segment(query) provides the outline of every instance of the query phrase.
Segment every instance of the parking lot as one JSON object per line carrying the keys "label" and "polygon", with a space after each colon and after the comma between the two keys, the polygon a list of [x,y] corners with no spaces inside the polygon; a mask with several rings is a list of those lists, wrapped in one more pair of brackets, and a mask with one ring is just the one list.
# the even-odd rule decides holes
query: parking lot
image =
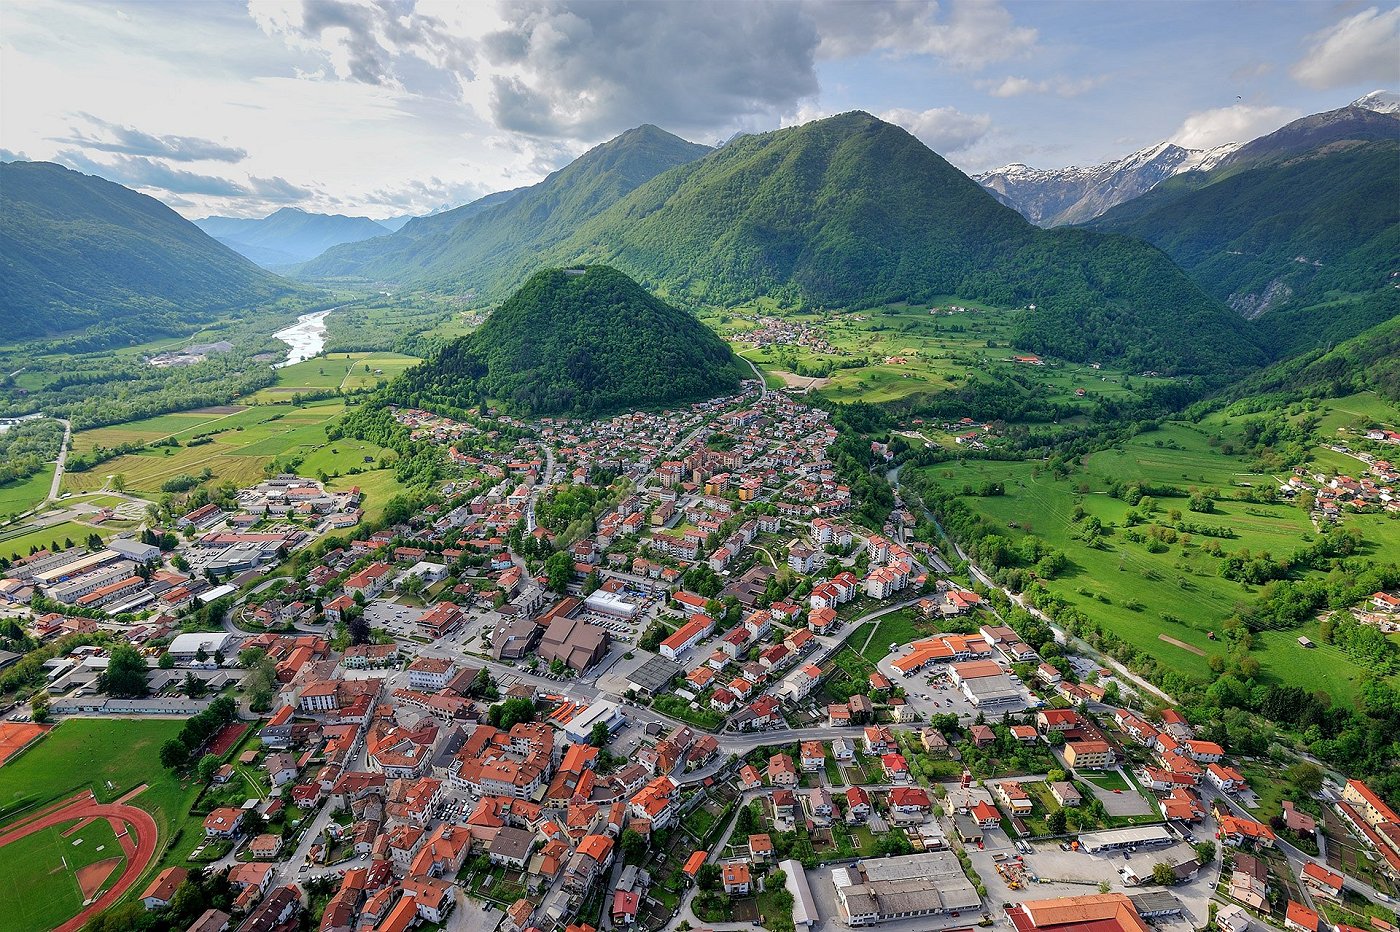
{"label": "parking lot", "polygon": [[[904,689],[906,702],[914,708],[922,720],[927,721],[932,714],[955,714],[963,721],[970,721],[976,718],[981,710],[969,701],[965,695],[951,683],[946,669],[933,667],[905,676],[893,668],[888,657],[879,662],[878,667],[891,681]],[[984,713],[988,720],[1000,720],[1006,713],[1002,710],[989,710]]]}
{"label": "parking lot", "polygon": [[396,637],[407,637],[418,634],[417,621],[425,612],[421,609],[403,605],[389,599],[375,599],[366,604],[364,610],[364,618],[372,628],[383,628]]}

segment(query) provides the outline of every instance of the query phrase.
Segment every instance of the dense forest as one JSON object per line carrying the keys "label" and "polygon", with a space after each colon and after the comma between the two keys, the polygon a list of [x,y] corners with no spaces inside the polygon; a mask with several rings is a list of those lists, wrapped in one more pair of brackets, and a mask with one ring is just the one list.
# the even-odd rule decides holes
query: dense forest
{"label": "dense forest", "polygon": [[1201,404],[1196,410],[1204,411],[1232,401],[1255,399],[1257,404],[1276,404],[1289,400],[1342,397],[1359,392],[1371,391],[1388,400],[1400,402],[1400,317],[1396,317],[1330,349],[1318,349],[1278,363],[1230,387],[1215,398]]}
{"label": "dense forest", "polygon": [[1073,230],[1039,231],[905,131],[866,114],[852,113],[788,129],[738,139],[704,158],[664,173],[631,193],[546,255],[563,263],[582,259],[611,263],[661,293],[697,303],[730,304],[767,294],[812,306],[865,307],[898,300],[925,301],[949,293],[1008,306],[1034,307],[1018,334],[1018,344],[1077,360],[1111,362],[1170,374],[1227,373],[1264,362],[1247,323],[1205,294],[1159,251],[1137,240]]}
{"label": "dense forest", "polygon": [[24,480],[39,472],[56,459],[63,434],[63,426],[56,420],[45,418],[23,422],[0,432],[0,487],[11,482]]}
{"label": "dense forest", "polygon": [[190,332],[192,326],[235,310],[292,296],[310,298],[312,291],[266,272],[213,239],[155,199],[107,181],[44,162],[0,162],[0,328],[8,341],[49,336],[80,328],[92,328],[83,336],[91,348],[140,342],[155,336]]}
{"label": "dense forest", "polygon": [[536,274],[472,334],[451,343],[435,358],[405,373],[389,387],[389,395],[399,403],[436,409],[463,409],[490,400],[523,415],[558,414],[597,415],[635,407],[664,406],[704,399],[735,390],[740,382],[740,365],[724,342],[689,314],[666,304],[614,269],[596,266],[583,271],[547,270]]}

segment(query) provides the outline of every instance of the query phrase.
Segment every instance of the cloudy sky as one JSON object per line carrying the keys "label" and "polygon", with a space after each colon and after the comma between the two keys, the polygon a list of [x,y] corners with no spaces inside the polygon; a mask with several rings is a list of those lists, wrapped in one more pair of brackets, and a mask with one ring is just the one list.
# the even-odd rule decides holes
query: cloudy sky
{"label": "cloudy sky", "polygon": [[686,2],[436,2],[432,0],[164,0],[158,2],[17,0],[0,4],[0,157],[52,160],[138,188],[194,218],[210,213],[256,216],[287,205],[380,218],[456,205],[489,192],[531,183],[597,143],[645,121],[704,143],[860,108],[903,126],[970,173],[1014,161],[1045,167],[1100,162],[1165,139],[1200,147],[1256,137],[1302,114],[1332,109],[1376,88],[1400,89],[1400,5],[1359,2],[865,2],[861,0],[690,0]]}

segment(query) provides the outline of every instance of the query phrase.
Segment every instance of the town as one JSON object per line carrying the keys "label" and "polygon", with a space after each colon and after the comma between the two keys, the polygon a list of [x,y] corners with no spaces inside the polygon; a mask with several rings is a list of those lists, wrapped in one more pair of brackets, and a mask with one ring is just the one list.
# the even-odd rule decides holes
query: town
{"label": "town", "polygon": [[[140,838],[124,878],[164,865],[138,893],[144,910],[165,911],[208,876],[224,876],[235,894],[227,909],[210,907],[190,929],[459,930],[733,929],[962,929],[975,925],[1055,932],[1184,928],[1391,931],[1388,908],[1400,877],[1400,817],[1361,781],[1333,782],[1308,760],[1270,761],[1227,753],[1209,723],[1191,722],[1115,662],[1068,641],[914,533],[918,519],[901,502],[881,528],[861,526],[850,487],[829,456],[838,435],[826,411],[750,380],[737,394],[673,411],[629,413],[598,421],[513,418],[485,409],[465,418],[395,407],[394,422],[442,448],[455,473],[430,503],[368,523],[361,491],[328,492],[319,480],[283,473],[138,533],[13,560],[0,587],[4,618],[36,639],[46,687],[0,724],[7,755],[61,721],[187,718],[198,734],[160,749],[160,766],[200,782],[197,834],[156,862],[152,838]],[[1378,591],[1357,619],[1381,625],[1400,610],[1400,597]]]}

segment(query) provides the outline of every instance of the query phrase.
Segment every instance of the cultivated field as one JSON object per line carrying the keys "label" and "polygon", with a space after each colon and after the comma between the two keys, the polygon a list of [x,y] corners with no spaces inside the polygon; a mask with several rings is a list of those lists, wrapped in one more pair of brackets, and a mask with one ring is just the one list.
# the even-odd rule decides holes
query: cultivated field
{"label": "cultivated field", "polygon": [[208,436],[211,442],[179,447],[157,447],[109,460],[86,472],[65,474],[63,488],[70,491],[88,491],[104,488],[114,475],[121,475],[128,491],[150,497],[160,493],[162,482],[182,474],[197,475],[207,467],[217,482],[229,481],[242,488],[264,477],[264,467],[277,459],[286,467],[294,460],[304,461],[297,467],[314,475],[320,469],[335,473],[357,465],[365,467],[364,457],[377,458],[383,451],[372,445],[349,440],[335,445],[336,453],[326,443],[325,427],[344,412],[344,404],[336,399],[297,406],[259,405],[224,415],[201,415],[201,420],[172,431],[172,418],[190,419],[190,415],[168,415],[90,433],[125,431],[133,435],[148,435],[158,430],[187,444],[193,438]]}
{"label": "cultivated field", "polygon": [[186,437],[222,426],[223,422],[244,410],[244,406],[230,406],[224,409],[173,413],[76,433],[73,438],[73,452],[86,453],[100,446],[109,448],[128,443],[150,443],[170,437]]}
{"label": "cultivated field", "polygon": [[[927,473],[947,489],[978,488],[988,480],[1004,484],[1004,496],[965,496],[962,500],[1002,528],[1013,539],[1032,532],[1069,556],[1069,569],[1048,583],[1048,588],[1147,653],[1184,672],[1210,678],[1209,655],[1226,653],[1223,643],[1210,639],[1238,604],[1257,598],[1259,588],[1242,585],[1220,576],[1221,559],[1206,552],[1205,545],[1215,541],[1225,553],[1242,549],[1283,554],[1304,545],[1314,530],[1306,514],[1293,504],[1255,504],[1223,498],[1212,515],[1189,512],[1185,497],[1157,497],[1157,521],[1170,522],[1172,510],[1194,525],[1232,530],[1236,537],[1223,539],[1183,533],[1174,544],[1153,546],[1128,540],[1125,519],[1130,506],[1106,493],[1111,481],[1137,480],[1162,486],[1216,488],[1225,496],[1246,484],[1276,483],[1276,478],[1252,474],[1246,457],[1225,455],[1209,448],[1201,430],[1193,425],[1171,424],[1162,430],[1141,435],[1119,449],[1095,453],[1086,459],[1084,471],[1062,480],[1030,463],[973,461],[932,466]],[[1317,636],[1315,622],[1295,630],[1261,633],[1254,655],[1269,678],[1326,690],[1337,698],[1353,697],[1364,671],[1338,649],[1325,644],[1309,650],[1297,644],[1298,635]],[[1077,539],[1080,524],[1072,520],[1075,507],[1100,520],[1108,532],[1097,549]],[[1376,516],[1378,528],[1394,535],[1398,523]],[[1348,516],[1344,524],[1373,532],[1371,525]]]}

